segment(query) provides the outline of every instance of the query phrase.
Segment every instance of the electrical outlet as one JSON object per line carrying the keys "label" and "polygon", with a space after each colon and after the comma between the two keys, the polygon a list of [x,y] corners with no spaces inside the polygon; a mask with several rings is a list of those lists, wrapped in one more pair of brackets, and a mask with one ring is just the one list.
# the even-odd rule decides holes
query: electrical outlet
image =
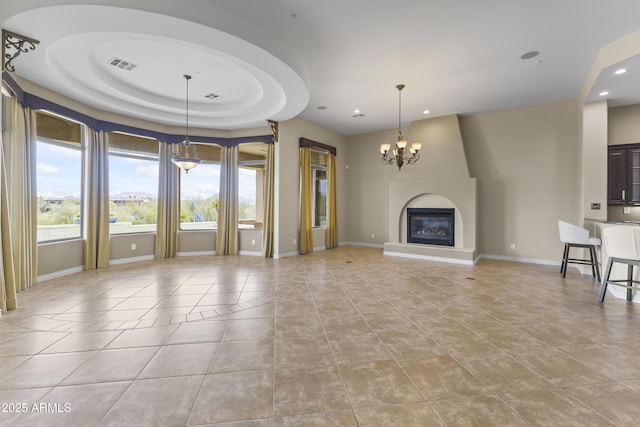
{"label": "electrical outlet", "polygon": [[371,235],[371,239],[375,239],[375,235],[373,232]]}
{"label": "electrical outlet", "polygon": [[591,210],[600,210],[601,208],[601,204],[599,203],[591,203]]}
{"label": "electrical outlet", "polygon": [[623,210],[623,214],[629,215],[631,212],[631,208],[629,207],[624,207]]}
{"label": "electrical outlet", "polygon": [[294,237],[293,242],[294,245],[297,244],[297,239],[295,238]]}
{"label": "electrical outlet", "polygon": [[254,239],[252,239],[252,245],[255,245],[256,244],[256,240]]}
{"label": "electrical outlet", "polygon": [[132,243],[131,246],[131,250],[136,250],[137,248],[137,247],[136,243]]}
{"label": "electrical outlet", "polygon": [[510,245],[510,249],[513,250],[517,249],[516,248],[516,244],[515,243],[511,243]]}

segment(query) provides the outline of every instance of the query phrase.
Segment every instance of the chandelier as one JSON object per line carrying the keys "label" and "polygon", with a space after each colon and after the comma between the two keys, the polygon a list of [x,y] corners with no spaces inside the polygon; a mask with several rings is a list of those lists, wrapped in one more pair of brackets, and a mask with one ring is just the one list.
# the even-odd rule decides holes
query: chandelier
{"label": "chandelier", "polygon": [[173,152],[171,160],[175,165],[182,169],[185,169],[187,174],[189,170],[198,166],[201,162],[200,158],[197,156],[196,147],[190,143],[189,136],[189,81],[192,77],[189,75],[184,75],[186,82],[186,135],[184,141],[181,143],[177,153]]}
{"label": "chandelier", "polygon": [[387,165],[391,165],[395,162],[400,170],[405,163],[410,164],[416,163],[420,159],[419,151],[422,145],[421,143],[412,143],[408,149],[407,148],[408,142],[403,138],[401,127],[401,92],[405,86],[403,83],[396,86],[399,94],[398,123],[398,137],[393,150],[392,153],[389,152],[391,148],[391,144],[386,143],[380,145],[380,151],[382,155],[382,162]]}

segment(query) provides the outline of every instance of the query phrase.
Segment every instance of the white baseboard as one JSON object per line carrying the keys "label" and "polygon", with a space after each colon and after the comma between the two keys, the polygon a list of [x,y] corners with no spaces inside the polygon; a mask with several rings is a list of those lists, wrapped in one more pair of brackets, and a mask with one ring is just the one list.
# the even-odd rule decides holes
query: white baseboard
{"label": "white baseboard", "polygon": [[144,261],[153,260],[156,258],[152,255],[146,255],[144,256],[134,257],[117,259],[109,261],[109,265],[114,265]]}
{"label": "white baseboard", "polygon": [[274,254],[274,259],[276,259],[288,257],[295,256],[299,255],[298,251],[294,251],[292,252],[288,252],[284,253]]}
{"label": "white baseboard", "polygon": [[262,256],[262,252],[260,251],[241,251],[243,250],[239,251],[239,255],[254,256]]}
{"label": "white baseboard", "polygon": [[176,255],[177,257],[190,256],[199,256],[214,255],[217,253],[214,251],[193,251],[191,252],[177,252]]}
{"label": "white baseboard", "polygon": [[75,267],[68,269],[62,270],[37,277],[37,283],[69,275],[83,271],[83,266]]}
{"label": "white baseboard", "polygon": [[[499,255],[481,254],[477,259],[483,259],[481,258],[489,259],[500,260],[512,262],[520,262],[533,264],[554,266],[561,267],[561,261],[532,258],[514,257]],[[569,263],[567,267],[573,268],[577,270],[582,274],[587,275],[592,275],[592,271],[590,266],[585,266],[578,264],[573,264]]]}
{"label": "white baseboard", "polygon": [[478,259],[489,259],[507,261],[516,262],[520,262],[534,264],[547,265],[551,265],[560,266],[561,262],[554,260],[549,260],[533,258],[517,257],[500,255],[484,254],[478,255]]}
{"label": "white baseboard", "polygon": [[339,246],[349,246],[347,245],[356,246],[369,247],[382,249],[384,248],[384,244],[369,243],[346,241],[348,242],[345,242],[339,243]]}

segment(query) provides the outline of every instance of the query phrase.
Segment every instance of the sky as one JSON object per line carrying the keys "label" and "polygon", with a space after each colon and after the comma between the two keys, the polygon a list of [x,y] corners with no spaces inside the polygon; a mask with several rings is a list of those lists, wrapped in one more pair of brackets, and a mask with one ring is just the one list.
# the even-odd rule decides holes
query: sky
{"label": "sky", "polygon": [[[80,197],[81,191],[81,151],[38,141],[37,149],[37,193],[39,197]],[[109,163],[109,197],[115,197],[120,194],[133,192],[150,194],[153,198],[157,198],[158,184],[158,165],[157,161],[138,159],[116,156],[110,156]],[[219,183],[219,165],[207,164],[203,163],[188,173],[181,171],[182,198],[187,199],[207,198],[218,193]],[[239,174],[240,199],[256,201],[255,179],[255,171],[241,168]]]}

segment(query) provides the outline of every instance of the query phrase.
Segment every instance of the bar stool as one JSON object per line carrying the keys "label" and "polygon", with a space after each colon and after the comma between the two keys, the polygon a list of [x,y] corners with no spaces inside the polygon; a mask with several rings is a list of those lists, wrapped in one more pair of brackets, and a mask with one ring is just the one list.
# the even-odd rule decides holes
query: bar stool
{"label": "bar stool", "polygon": [[[594,236],[590,236],[587,229],[562,221],[558,221],[559,234],[561,242],[565,243],[564,253],[561,265],[561,274],[564,279],[566,276],[567,267],[568,263],[591,265],[592,270],[592,274],[600,283],[600,271],[597,258],[596,247],[601,245],[601,239]],[[569,253],[571,248],[584,248],[589,249],[589,259],[571,258]]]}
{"label": "bar stool", "polygon": [[[632,227],[624,226],[619,227],[608,227],[603,230],[603,238],[605,247],[609,258],[601,286],[599,299],[600,304],[604,301],[608,284],[624,287],[627,289],[626,301],[632,301],[634,285],[640,284],[640,281],[633,279],[633,270],[634,266],[640,266],[640,253],[638,239],[640,235],[640,231],[636,231]],[[627,265],[627,274],[625,279],[618,279],[614,280],[610,279],[612,268],[615,263]]]}

